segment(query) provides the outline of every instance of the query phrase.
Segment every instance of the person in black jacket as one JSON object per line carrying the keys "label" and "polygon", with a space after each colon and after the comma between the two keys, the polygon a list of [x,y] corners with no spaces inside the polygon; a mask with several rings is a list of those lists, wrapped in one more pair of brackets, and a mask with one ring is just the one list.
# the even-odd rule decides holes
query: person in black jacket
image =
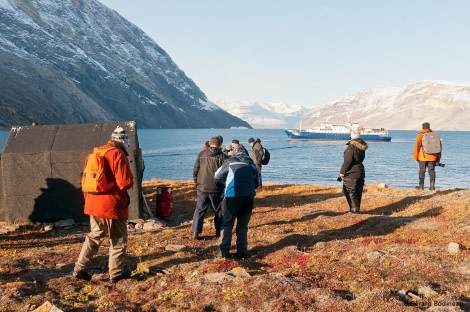
{"label": "person in black jacket", "polygon": [[360,208],[363,189],[365,181],[365,169],[363,165],[363,162],[365,158],[365,152],[368,147],[368,144],[360,138],[360,128],[353,128],[351,132],[351,140],[347,143],[347,147],[344,153],[344,160],[340,170],[340,176],[343,182],[343,192],[347,200],[349,207],[349,213],[360,213]]}
{"label": "person in black jacket", "polygon": [[218,168],[222,165],[227,156],[221,151],[221,136],[213,136],[209,142],[209,148],[200,152],[198,155],[193,168],[193,176],[197,193],[197,199],[196,208],[193,217],[192,227],[191,230],[193,239],[199,239],[203,228],[204,216],[210,204],[215,214],[214,219],[215,233],[217,237],[220,236],[220,232],[222,221],[222,212],[221,205],[223,198],[224,184],[216,184],[214,177],[214,174]]}
{"label": "person in black jacket", "polygon": [[245,152],[243,146],[239,145],[232,149],[233,153],[232,157],[226,159],[223,164],[215,173],[215,181],[226,185],[225,190],[225,208],[222,227],[220,249],[217,256],[228,257],[231,248],[232,232],[235,221],[237,221],[236,228],[236,234],[237,240],[236,242],[237,256],[241,258],[246,258],[247,254],[247,240],[248,224],[251,217],[254,204],[255,189],[259,186],[258,172],[253,161]]}

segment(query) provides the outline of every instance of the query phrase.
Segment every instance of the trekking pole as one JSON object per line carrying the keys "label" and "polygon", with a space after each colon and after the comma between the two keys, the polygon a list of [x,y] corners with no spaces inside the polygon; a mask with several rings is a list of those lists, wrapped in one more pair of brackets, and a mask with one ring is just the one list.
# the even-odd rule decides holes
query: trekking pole
{"label": "trekking pole", "polygon": [[150,209],[148,205],[145,197],[143,191],[141,193],[143,197],[144,202],[148,212],[151,218],[154,218],[154,216]]}

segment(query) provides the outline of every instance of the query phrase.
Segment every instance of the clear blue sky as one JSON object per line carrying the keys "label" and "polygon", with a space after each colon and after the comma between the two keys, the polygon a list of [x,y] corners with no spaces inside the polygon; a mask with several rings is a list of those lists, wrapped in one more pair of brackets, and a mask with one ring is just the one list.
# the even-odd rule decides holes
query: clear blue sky
{"label": "clear blue sky", "polygon": [[402,86],[422,80],[444,80],[452,82],[470,82],[470,0],[397,0],[393,1],[331,0],[235,0],[99,0],[105,5],[114,10],[147,33],[200,88],[210,100],[224,99],[275,102],[304,105],[310,108],[323,105],[342,96],[353,94],[369,88],[389,86]]}

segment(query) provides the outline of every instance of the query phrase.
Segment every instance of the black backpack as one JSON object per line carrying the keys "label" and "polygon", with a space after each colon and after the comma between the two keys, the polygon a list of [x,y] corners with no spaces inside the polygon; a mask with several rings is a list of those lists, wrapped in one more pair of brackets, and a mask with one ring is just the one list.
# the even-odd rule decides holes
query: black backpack
{"label": "black backpack", "polygon": [[261,161],[262,166],[263,165],[267,165],[269,163],[270,159],[270,152],[265,148],[263,148],[263,157]]}

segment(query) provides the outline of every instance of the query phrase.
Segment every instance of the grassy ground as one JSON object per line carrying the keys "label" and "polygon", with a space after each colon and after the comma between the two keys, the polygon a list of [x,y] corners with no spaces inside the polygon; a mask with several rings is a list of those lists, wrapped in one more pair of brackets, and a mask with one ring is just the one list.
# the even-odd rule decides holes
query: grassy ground
{"label": "grassy ground", "polygon": [[208,212],[201,240],[190,240],[190,223],[196,200],[193,182],[153,180],[143,184],[148,206],[154,211],[157,186],[170,186],[173,190],[173,212],[171,217],[158,219],[164,226],[152,231],[130,231],[127,266],[133,269],[131,278],[114,284],[107,282],[107,241],[93,262],[93,278],[91,282],[73,280],[70,275],[88,229],[87,225],[76,225],[68,229],[59,228],[46,233],[40,224],[17,225],[16,230],[0,235],[0,311],[30,311],[47,301],[64,311],[396,311],[470,311],[470,251],[465,247],[470,247],[470,194],[468,189],[442,189],[437,191],[397,190],[368,185],[363,196],[362,214],[347,214],[347,203],[339,187],[266,184],[255,198],[255,209],[249,227],[249,252],[247,260],[215,258],[219,241],[214,237],[213,214]]}

